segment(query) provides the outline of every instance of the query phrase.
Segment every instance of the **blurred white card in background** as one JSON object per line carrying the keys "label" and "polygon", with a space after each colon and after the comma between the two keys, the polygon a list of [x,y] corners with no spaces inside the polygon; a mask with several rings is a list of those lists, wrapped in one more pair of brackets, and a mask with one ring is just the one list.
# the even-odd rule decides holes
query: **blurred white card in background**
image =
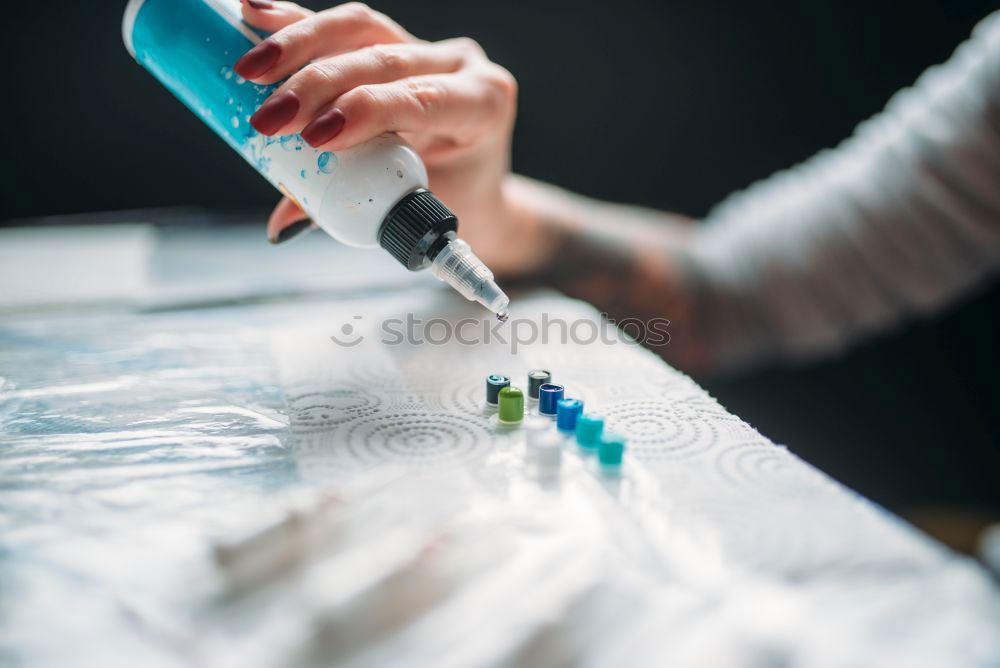
{"label": "blurred white card in background", "polygon": [[154,244],[155,232],[151,225],[141,224],[25,227],[0,229],[0,308],[8,308],[91,305],[135,300],[147,290],[149,261]]}
{"label": "blurred white card in background", "polygon": [[158,310],[317,294],[362,294],[424,283],[438,283],[426,272],[415,274],[404,269],[382,250],[348,248],[318,231],[277,247],[267,242],[263,225],[163,226],[143,223],[100,225],[50,225],[0,229],[0,310],[104,306],[112,305]]}

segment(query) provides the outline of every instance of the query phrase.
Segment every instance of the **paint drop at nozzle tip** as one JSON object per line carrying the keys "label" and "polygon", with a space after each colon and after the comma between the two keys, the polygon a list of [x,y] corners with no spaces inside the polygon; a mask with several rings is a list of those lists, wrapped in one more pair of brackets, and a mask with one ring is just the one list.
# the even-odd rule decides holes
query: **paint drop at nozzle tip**
{"label": "paint drop at nozzle tip", "polygon": [[496,313],[497,320],[502,323],[506,323],[509,319],[509,312],[505,309],[500,311]]}

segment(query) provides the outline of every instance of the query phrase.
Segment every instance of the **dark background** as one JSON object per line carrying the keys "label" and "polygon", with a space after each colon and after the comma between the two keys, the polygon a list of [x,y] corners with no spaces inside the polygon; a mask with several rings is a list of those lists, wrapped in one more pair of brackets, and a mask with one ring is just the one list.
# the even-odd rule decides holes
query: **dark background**
{"label": "dark background", "polygon": [[[728,193],[835,144],[928,66],[943,61],[998,2],[929,0],[846,2],[842,0],[651,2],[481,2],[377,0],[371,4],[428,40],[469,34],[520,80],[521,98],[513,161],[518,171],[594,196],[701,215]],[[122,2],[12,3],[6,7],[7,92],[3,103],[4,151],[2,187],[5,219],[136,208],[196,205],[215,210],[259,210],[261,219],[277,194],[127,56],[120,37]],[[995,282],[939,317],[863,344],[846,356],[795,369],[772,369],[734,380],[705,383],[727,407],[776,440],[871,498],[897,510],[920,504],[959,504],[1000,508],[1000,288]]]}

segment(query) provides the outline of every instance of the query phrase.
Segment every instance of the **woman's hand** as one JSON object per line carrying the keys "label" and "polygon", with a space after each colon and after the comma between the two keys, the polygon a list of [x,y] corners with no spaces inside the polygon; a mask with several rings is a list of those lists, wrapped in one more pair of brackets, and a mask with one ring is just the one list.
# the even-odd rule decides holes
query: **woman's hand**
{"label": "woman's hand", "polygon": [[[699,359],[699,346],[680,342],[693,340],[689,301],[676,257],[689,240],[688,227],[669,214],[597,202],[510,173],[510,143],[516,108],[516,85],[510,73],[490,61],[475,42],[462,38],[433,43],[418,40],[386,16],[354,2],[314,13],[288,1],[242,0],[245,21],[273,34],[243,56],[234,68],[242,77],[266,85],[287,79],[250,119],[256,130],[268,135],[299,133],[311,145],[333,151],[349,148],[387,131],[398,131],[420,154],[428,169],[431,189],[460,217],[460,232],[492,270],[508,279],[516,276],[557,287],[572,296],[584,298],[616,318],[673,318],[671,350],[690,361]],[[271,240],[282,240],[305,228],[304,213],[288,199],[281,200],[271,217],[267,229]]]}
{"label": "woman's hand", "polygon": [[[500,263],[493,270],[504,272],[517,271],[525,258],[511,247],[521,235],[514,227],[504,193],[509,170],[511,136],[516,110],[516,83],[509,72],[489,60],[473,39],[460,38],[431,43],[416,39],[388,17],[356,2],[315,13],[290,2],[243,1],[243,16],[248,23],[273,34],[244,55],[234,67],[246,79],[267,85],[286,79],[250,119],[253,126],[264,135],[300,134],[311,146],[337,152],[389,131],[397,131],[418,151],[427,166],[431,190],[459,215],[461,233],[487,263]],[[304,228],[305,215],[290,199],[281,200],[268,222],[269,239],[281,241]]]}

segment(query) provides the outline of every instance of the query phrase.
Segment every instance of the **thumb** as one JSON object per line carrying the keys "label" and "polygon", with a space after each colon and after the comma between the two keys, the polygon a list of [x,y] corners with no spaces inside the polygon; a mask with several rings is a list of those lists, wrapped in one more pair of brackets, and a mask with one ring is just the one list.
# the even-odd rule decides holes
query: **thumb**
{"label": "thumb", "polygon": [[271,243],[277,243],[283,241],[287,238],[287,234],[283,237],[282,232],[299,221],[307,220],[308,216],[303,211],[295,202],[287,197],[283,197],[279,202],[271,214],[267,224],[267,237]]}

